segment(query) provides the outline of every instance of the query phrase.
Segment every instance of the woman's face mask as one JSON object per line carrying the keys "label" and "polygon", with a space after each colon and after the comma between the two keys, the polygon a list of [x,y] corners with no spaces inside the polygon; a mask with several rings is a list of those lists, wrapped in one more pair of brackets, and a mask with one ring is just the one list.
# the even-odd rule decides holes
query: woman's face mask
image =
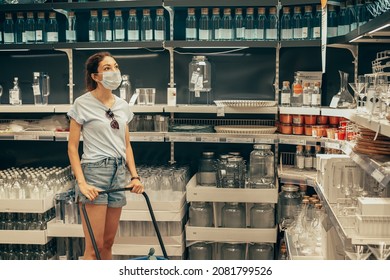
{"label": "woman's face mask", "polygon": [[120,85],[122,81],[121,71],[107,71],[102,73],[103,75],[101,82],[100,80],[101,83],[106,89],[113,90],[117,89]]}

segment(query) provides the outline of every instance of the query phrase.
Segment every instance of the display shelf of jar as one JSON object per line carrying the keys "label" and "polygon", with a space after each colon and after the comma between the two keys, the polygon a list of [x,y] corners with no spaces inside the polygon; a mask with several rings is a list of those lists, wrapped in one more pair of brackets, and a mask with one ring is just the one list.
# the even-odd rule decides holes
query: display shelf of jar
{"label": "display shelf of jar", "polygon": [[[86,50],[109,49],[129,49],[152,48],[162,48],[163,46],[162,41],[134,41],[128,42],[130,41],[116,42],[111,41],[109,42],[79,42],[69,43],[63,42],[53,43],[52,46],[53,49],[63,49]],[[115,3],[122,3],[119,1]]]}
{"label": "display shelf of jar", "polygon": [[320,255],[322,254],[318,254],[306,255],[302,254],[300,250],[294,246],[292,239],[292,236],[287,232],[289,231],[285,231],[285,235],[284,235],[286,242],[288,253],[289,259],[292,260],[324,260],[324,256]]}
{"label": "display shelf of jar", "polygon": [[22,131],[20,132],[1,132],[0,135],[0,140],[6,140],[25,141],[54,141],[54,132],[52,131]]}
{"label": "display shelf of jar", "polygon": [[43,199],[0,199],[0,212],[5,212],[26,213],[43,213],[50,209],[54,207],[53,196],[48,196]]}
{"label": "display shelf of jar", "polygon": [[278,2],[279,1],[273,0],[267,0],[261,1],[261,3],[258,2],[260,1],[252,0],[243,0],[238,3],[237,1],[231,0],[206,0],[199,2],[200,1],[186,0],[164,0],[164,6],[181,7],[208,7],[212,6],[219,7],[239,7],[252,6],[256,7],[260,5],[263,6],[276,6]]}
{"label": "display shelf of jar", "polygon": [[297,115],[295,114],[304,115],[320,115],[321,109],[318,107],[279,107],[279,110],[280,114],[292,114]]}
{"label": "display shelf of jar", "polygon": [[0,244],[40,244],[42,245],[48,243],[51,239],[52,238],[47,235],[47,230],[0,230]]}
{"label": "display shelf of jar", "polygon": [[292,47],[319,47],[321,46],[321,42],[320,39],[314,39],[312,40],[281,40],[280,43],[281,48]]}
{"label": "display shelf of jar", "polygon": [[81,224],[72,224],[59,222],[54,219],[47,223],[47,235],[51,237],[84,237],[83,229]]}
{"label": "display shelf of jar", "polygon": [[356,111],[356,109],[342,109],[326,107],[321,107],[321,115],[328,116],[343,117],[349,119],[353,116]]}
{"label": "display shelf of jar", "polygon": [[317,137],[301,135],[295,135],[281,134],[277,134],[279,144],[299,145],[307,145],[314,146],[318,143],[323,143],[329,140],[328,138],[321,137]]}
{"label": "display shelf of jar", "polygon": [[322,187],[317,183],[314,188],[320,199],[325,209],[327,215],[335,229],[340,239],[344,246],[344,248],[353,245],[364,245],[373,244],[371,245],[379,244],[384,241],[386,244],[390,243],[390,236],[373,237],[365,236],[360,236],[356,231],[356,226],[353,221],[354,217],[348,216],[336,216],[337,207],[337,203],[329,203],[327,198]]}
{"label": "display shelf of jar", "polygon": [[46,2],[48,3],[41,3],[21,4],[22,3],[14,4],[6,4],[0,5],[0,11],[7,11],[11,12],[16,11],[14,12],[23,11],[45,11],[52,10],[52,3]]}
{"label": "display shelf of jar", "polygon": [[52,3],[52,8],[55,9],[78,10],[82,10],[85,9],[89,10],[94,9],[112,9],[125,8],[148,7],[159,7],[163,5],[162,0],[133,0],[129,1],[119,1],[111,3],[97,2],[76,2],[72,3],[60,2],[56,2]]}
{"label": "display shelf of jar", "polygon": [[[166,105],[162,104],[156,104],[151,106],[137,105],[131,105],[130,107],[132,112],[135,113],[163,113]],[[72,105],[73,104],[55,104],[54,107],[54,111],[52,112],[59,113],[67,113],[70,109]],[[43,111],[38,111],[40,107],[45,107],[43,106],[36,106],[34,107],[39,107],[32,112],[41,112]]]}
{"label": "display shelf of jar", "polygon": [[186,105],[182,105],[170,106],[164,106],[164,112],[175,113],[202,113],[231,114],[276,114],[278,109],[276,106],[268,107],[229,107],[225,106],[207,105]]}
{"label": "display shelf of jar", "polygon": [[253,48],[277,48],[277,40],[236,40],[238,41],[233,40],[229,41],[230,40],[220,41],[192,41],[176,40],[171,41],[165,41],[165,47],[180,48],[188,48],[196,50],[196,49],[213,48]]}
{"label": "display shelf of jar", "polygon": [[48,105],[36,105],[32,104],[18,105],[7,105],[4,104],[0,105],[0,113],[54,113],[55,111],[55,105],[50,104]]}
{"label": "display shelf of jar", "polygon": [[[175,212],[182,211],[182,207],[186,204],[186,193],[179,192],[175,192],[171,195],[168,196],[170,200],[166,200],[154,199],[154,195],[152,192],[148,194],[153,207],[154,212],[157,211],[162,211]],[[127,192],[126,194],[128,203],[122,208],[123,210],[148,211],[147,205],[145,201],[144,197]]]}
{"label": "display shelf of jar", "polygon": [[196,175],[194,175],[188,183],[186,187],[186,197],[188,202],[195,201],[220,202],[231,202],[254,203],[277,203],[278,199],[278,187],[268,189],[234,188],[224,188],[210,187],[197,185]]}
{"label": "display shelf of jar", "polygon": [[314,169],[309,169],[311,170],[305,169],[299,169],[293,166],[285,165],[279,165],[278,168],[278,176],[281,180],[282,183],[286,183],[295,184],[299,185],[302,184],[315,187],[316,183],[316,179],[317,171]]}
{"label": "display shelf of jar", "polygon": [[380,134],[390,137],[390,121],[386,119],[378,119],[377,117],[373,117],[367,114],[353,114],[348,118],[352,121],[362,126],[372,130],[379,133]]}
{"label": "display shelf of jar", "polygon": [[166,135],[166,142],[186,142],[209,143],[247,143],[251,144],[256,143],[270,144],[274,144],[277,140],[277,135],[275,134],[250,135],[246,135],[217,133],[184,133],[168,132]]}

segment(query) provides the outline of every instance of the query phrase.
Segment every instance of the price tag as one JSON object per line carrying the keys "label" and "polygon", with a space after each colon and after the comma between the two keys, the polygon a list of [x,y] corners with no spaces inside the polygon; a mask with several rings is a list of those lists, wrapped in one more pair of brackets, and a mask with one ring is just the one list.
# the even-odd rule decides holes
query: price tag
{"label": "price tag", "polygon": [[303,139],[288,139],[282,138],[279,141],[279,143],[284,144],[303,145],[305,145],[305,140]]}
{"label": "price tag", "polygon": [[219,117],[223,117],[225,116],[225,112],[224,108],[225,110],[224,106],[217,106],[217,116]]}
{"label": "price tag", "polygon": [[186,136],[170,136],[169,139],[169,141],[176,142],[196,142],[196,137]]}
{"label": "price tag", "polygon": [[14,138],[16,140],[39,140],[39,136],[37,135],[30,135],[32,134],[28,135],[29,134],[25,135],[15,135]]}
{"label": "price tag", "polygon": [[372,174],[370,175],[374,178],[379,182],[380,182],[384,179],[385,175],[380,172],[380,171],[376,169],[377,170],[374,170]]}
{"label": "price tag", "polygon": [[344,145],[343,152],[347,155],[349,156],[352,152],[352,148],[348,145]]}
{"label": "price tag", "polygon": [[338,96],[334,96],[332,99],[329,107],[332,108],[337,108],[338,103],[340,98]]}
{"label": "price tag", "polygon": [[200,136],[200,142],[219,142],[219,137],[206,136],[202,136],[201,138]]}
{"label": "price tag", "polygon": [[267,139],[255,138],[255,143],[262,143],[269,144],[273,144],[275,143],[275,139]]}
{"label": "price tag", "polygon": [[326,142],[325,145],[326,148],[335,149],[340,149],[340,145],[339,143],[331,142]]}
{"label": "price tag", "polygon": [[229,143],[253,143],[253,138],[226,138],[226,142]]}

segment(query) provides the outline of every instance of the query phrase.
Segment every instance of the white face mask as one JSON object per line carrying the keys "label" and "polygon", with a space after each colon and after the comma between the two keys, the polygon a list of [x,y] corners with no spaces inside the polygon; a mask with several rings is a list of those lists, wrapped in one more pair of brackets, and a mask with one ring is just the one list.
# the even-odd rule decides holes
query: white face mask
{"label": "white face mask", "polygon": [[107,72],[103,72],[103,77],[101,83],[106,89],[113,90],[117,89],[120,85],[122,81],[121,71],[108,71]]}

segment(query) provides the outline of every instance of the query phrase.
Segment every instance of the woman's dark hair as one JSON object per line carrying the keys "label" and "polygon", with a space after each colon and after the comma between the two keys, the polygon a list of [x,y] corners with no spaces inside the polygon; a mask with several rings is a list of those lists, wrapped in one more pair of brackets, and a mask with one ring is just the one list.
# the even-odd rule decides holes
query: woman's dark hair
{"label": "woman's dark hair", "polygon": [[108,52],[100,52],[93,55],[88,58],[85,64],[85,78],[86,90],[89,91],[96,89],[97,85],[96,81],[92,79],[91,74],[97,73],[99,64],[104,58],[108,56],[112,57],[112,55]]}

